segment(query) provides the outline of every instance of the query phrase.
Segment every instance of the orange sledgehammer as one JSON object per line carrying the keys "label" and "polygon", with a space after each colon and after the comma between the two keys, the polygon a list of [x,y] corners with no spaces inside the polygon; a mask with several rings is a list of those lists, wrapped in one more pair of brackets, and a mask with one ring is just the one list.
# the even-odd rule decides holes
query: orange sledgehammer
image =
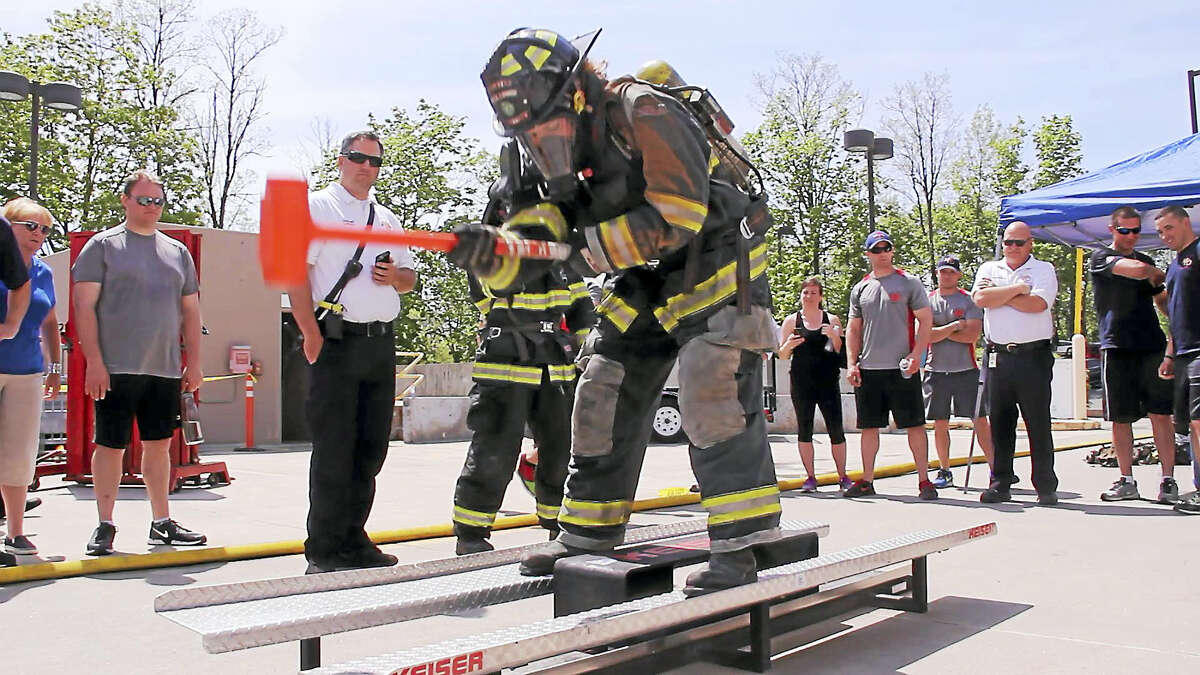
{"label": "orange sledgehammer", "polygon": [[[457,244],[458,236],[448,232],[368,230],[350,229],[319,224],[313,221],[308,207],[308,186],[304,180],[297,178],[268,178],[261,206],[259,257],[264,281],[281,286],[302,282],[307,276],[306,256],[310,243],[318,239],[329,239],[400,244],[412,247],[449,252]],[[538,240],[500,240],[496,244],[496,254],[526,258],[565,260],[572,250],[568,244]]]}

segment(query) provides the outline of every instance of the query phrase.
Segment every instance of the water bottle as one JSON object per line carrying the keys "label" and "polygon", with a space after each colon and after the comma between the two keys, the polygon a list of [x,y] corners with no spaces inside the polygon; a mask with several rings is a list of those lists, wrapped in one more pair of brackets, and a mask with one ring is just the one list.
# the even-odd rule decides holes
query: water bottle
{"label": "water bottle", "polygon": [[899,365],[900,370],[902,378],[909,379],[912,375],[907,371],[911,363],[910,359],[906,357],[900,360]]}
{"label": "water bottle", "polygon": [[198,407],[193,392],[184,392],[181,396],[181,423],[183,439],[186,445],[194,445],[201,444],[204,440],[199,419]]}
{"label": "water bottle", "polygon": [[[833,344],[832,343],[832,339],[830,336],[826,336],[826,342],[824,348],[825,351],[830,353],[834,352]],[[825,323],[821,326],[823,327],[831,324]]]}

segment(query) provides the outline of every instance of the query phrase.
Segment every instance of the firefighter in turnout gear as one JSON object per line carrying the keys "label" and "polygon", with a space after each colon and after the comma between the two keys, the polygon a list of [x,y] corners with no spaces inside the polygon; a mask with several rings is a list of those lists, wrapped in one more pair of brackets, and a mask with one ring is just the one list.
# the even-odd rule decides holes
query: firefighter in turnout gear
{"label": "firefighter in turnout gear", "polygon": [[[779,494],[762,411],[761,355],[774,349],[774,329],[766,274],[766,197],[740,189],[693,111],[665,89],[627,77],[608,82],[566,38],[548,30],[522,29],[509,34],[496,49],[481,75],[502,134],[514,139],[540,175],[538,214],[562,214],[577,254],[569,263],[613,276],[597,309],[599,321],[582,348],[572,425],[571,465],[559,519],[559,538],[525,557],[520,570],[527,575],[550,574],[557,558],[612,548],[622,542],[662,386],[677,358],[681,408],[693,468],[707,512],[712,555],[706,568],[689,576],[685,592],[694,595],[755,581],[756,567],[751,545],[779,537]],[[544,274],[545,262],[495,255],[496,237],[511,236],[503,229],[467,224],[456,229],[460,242],[449,255],[496,295]]]}
{"label": "firefighter in turnout gear", "polygon": [[[467,421],[473,434],[464,466],[455,487],[453,516],[457,555],[493,550],[488,538],[519,455],[527,423],[539,448],[534,492],[539,523],[555,537],[570,453],[570,417],[576,371],[574,361],[580,344],[595,322],[593,304],[581,276],[555,264],[540,275],[502,293],[496,293],[473,277],[469,279],[471,296],[484,318],[473,373],[472,398]],[[568,228],[560,213],[549,209],[525,209],[508,219],[515,190],[505,189],[519,180],[520,165],[508,160],[516,148],[507,148],[501,153],[502,177],[490,191],[494,196],[483,222],[502,223],[504,232],[530,239],[564,240]]]}

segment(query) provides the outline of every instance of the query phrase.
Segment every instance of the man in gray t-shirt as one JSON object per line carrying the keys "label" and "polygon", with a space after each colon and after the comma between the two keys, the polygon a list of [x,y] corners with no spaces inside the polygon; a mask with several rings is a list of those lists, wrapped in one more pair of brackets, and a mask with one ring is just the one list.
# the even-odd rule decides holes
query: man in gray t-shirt
{"label": "man in gray t-shirt", "polygon": [[[120,199],[127,218],[123,224],[93,236],[80,251],[72,269],[72,299],[79,345],[86,360],[85,391],[95,402],[95,445],[91,464],[100,523],[86,547],[88,555],[110,555],[117,529],[113,523],[113,507],[123,468],[123,453],[130,440],[135,417],[142,444],[141,471],[153,514],[148,541],[157,545],[202,545],[207,537],[184,528],[170,518],[168,500],[171,465],[169,450],[175,431],[180,425],[180,391],[195,392],[203,379],[199,356],[201,325],[196,268],[185,246],[157,230],[165,203],[163,181],[146,171],[135,171],[125,181]],[[180,337],[190,357],[186,369],[181,368]]]}
{"label": "man in gray t-shirt", "polygon": [[975,434],[990,466],[992,455],[990,427],[988,423],[986,399],[981,399],[977,412],[976,401],[979,394],[979,372],[975,357],[975,346],[982,329],[983,311],[959,285],[962,276],[960,260],[955,256],[946,254],[938,263],[934,274],[938,287],[930,296],[933,322],[924,386],[926,418],[933,421],[935,442],[940,466],[934,485],[940,488],[953,485],[953,474],[949,468],[950,452],[949,419],[952,414],[973,419]]}
{"label": "man in gray t-shirt", "polygon": [[927,439],[919,378],[914,378],[929,340],[931,317],[926,290],[919,280],[894,266],[892,241],[886,232],[876,231],[868,235],[863,249],[872,271],[851,290],[847,336],[848,380],[855,389],[858,426],[861,430],[862,477],[843,494],[848,497],[873,495],[874,461],[879,448],[879,429],[887,426],[889,412],[899,428],[905,428],[919,479],[919,496],[926,500],[937,499],[937,491],[927,478]]}

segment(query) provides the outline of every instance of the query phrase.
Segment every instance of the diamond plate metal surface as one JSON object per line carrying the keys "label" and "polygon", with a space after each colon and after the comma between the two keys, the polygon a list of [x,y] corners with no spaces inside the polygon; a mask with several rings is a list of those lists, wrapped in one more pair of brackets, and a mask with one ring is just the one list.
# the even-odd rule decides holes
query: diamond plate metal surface
{"label": "diamond plate metal surface", "polygon": [[757,583],[690,599],[676,591],[566,616],[359,660],[351,663],[320,668],[306,673],[395,673],[430,663],[426,672],[437,672],[436,667],[457,662],[480,662],[479,672],[493,672],[565,653],[618,642],[688,622],[742,608],[777,597],[947,549],[983,537],[995,535],[997,524],[989,523],[957,530],[925,530],[766,570]]}
{"label": "diamond plate metal surface", "polygon": [[[161,615],[200,634],[206,651],[217,653],[330,634],[496,604],[549,593],[552,589],[551,577],[525,577],[520,575],[516,564],[493,563],[517,552],[519,556],[539,545],[478,554],[480,561],[471,561],[472,556],[409,565],[388,581],[381,581],[391,569],[377,569],[295,577],[195,589],[205,592],[184,599],[194,603],[179,609],[158,610]],[[627,545],[689,535],[705,529],[704,518],[630,530]],[[812,521],[786,521],[780,525],[788,530],[813,531],[825,537],[829,525]],[[453,569],[461,562],[469,568],[487,561],[490,566],[429,577],[432,570]],[[168,598],[164,605],[181,604],[178,599]],[[421,578],[403,577],[420,572]],[[229,596],[234,600],[219,602]]]}

